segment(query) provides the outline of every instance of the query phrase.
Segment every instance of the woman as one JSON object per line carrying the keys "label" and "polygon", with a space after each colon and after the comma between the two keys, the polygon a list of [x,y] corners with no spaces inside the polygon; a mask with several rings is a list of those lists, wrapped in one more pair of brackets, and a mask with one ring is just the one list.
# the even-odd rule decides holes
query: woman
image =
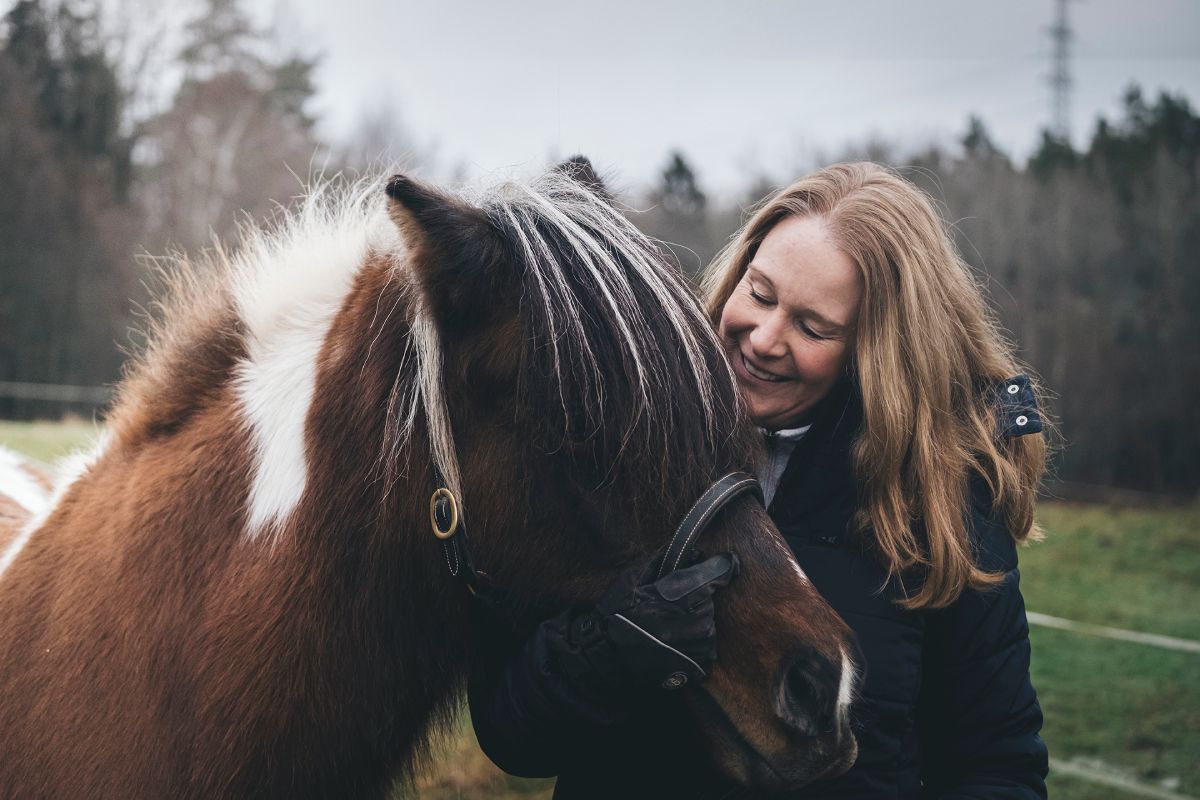
{"label": "woman", "polygon": [[[1043,719],[1029,677],[1027,625],[1019,588],[1015,544],[1033,534],[1033,504],[1046,457],[1040,422],[1030,385],[927,197],[909,182],[877,164],[835,165],[799,181],[768,200],[711,267],[705,282],[708,308],[725,344],[750,415],[764,430],[768,455],[761,474],[770,513],[808,576],[857,634],[867,675],[855,707],[860,756],[848,773],[801,790],[799,797],[896,798],[931,797],[1044,798],[1047,755],[1038,733]],[[520,651],[508,650],[471,685],[471,709],[480,743],[497,764],[520,775],[559,774],[556,797],[720,797],[732,789],[704,767],[694,741],[678,728],[670,699],[638,694],[639,653],[588,659],[576,632],[581,623],[593,630],[603,617],[576,613],[549,620]],[[696,643],[694,617],[671,645],[700,660],[712,656]]]}

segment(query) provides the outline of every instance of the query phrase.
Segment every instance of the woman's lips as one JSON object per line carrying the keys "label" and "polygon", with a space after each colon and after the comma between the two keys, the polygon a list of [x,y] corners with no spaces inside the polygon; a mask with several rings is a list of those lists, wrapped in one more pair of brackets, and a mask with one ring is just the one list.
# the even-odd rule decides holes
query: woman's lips
{"label": "woman's lips", "polygon": [[791,379],[776,375],[755,365],[743,354],[739,353],[741,362],[745,371],[750,377],[760,381],[772,383],[782,383]]}

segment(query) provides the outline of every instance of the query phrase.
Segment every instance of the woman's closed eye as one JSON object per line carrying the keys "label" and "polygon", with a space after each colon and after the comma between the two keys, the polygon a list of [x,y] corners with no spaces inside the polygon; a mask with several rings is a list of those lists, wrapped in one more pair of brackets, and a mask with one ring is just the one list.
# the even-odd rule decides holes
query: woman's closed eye
{"label": "woman's closed eye", "polygon": [[759,292],[751,285],[748,289],[751,298],[758,304],[766,307],[773,306],[775,301],[767,296]]}
{"label": "woman's closed eye", "polygon": [[818,332],[801,320],[797,320],[796,325],[806,337],[816,340],[823,340],[831,338]]}

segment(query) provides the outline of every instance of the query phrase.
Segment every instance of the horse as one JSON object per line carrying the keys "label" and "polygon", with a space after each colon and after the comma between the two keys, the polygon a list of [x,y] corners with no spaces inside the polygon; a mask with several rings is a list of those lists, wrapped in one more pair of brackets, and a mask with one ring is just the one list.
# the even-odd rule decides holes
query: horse
{"label": "horse", "polygon": [[[241,250],[178,258],[167,270],[169,288],[150,312],[146,345],[125,369],[98,448],[79,458],[44,509],[7,537],[0,576],[0,797],[381,797],[401,786],[427,761],[431,738],[457,716],[466,677],[479,662],[481,637],[505,625],[521,636],[558,609],[597,601],[622,569],[661,550],[691,503],[723,473],[753,469],[759,450],[717,338],[683,277],[622,213],[586,158],[574,158],[531,179],[453,193],[403,175],[347,188],[320,185],[279,221],[248,231]],[[704,552],[736,552],[741,575],[716,597],[719,659],[707,682],[680,690],[718,767],[745,785],[786,789],[847,768],[856,751],[846,709],[855,686],[852,636],[807,580],[759,503],[742,496],[719,512],[700,541]],[[455,499],[457,516],[471,527],[471,560],[503,593],[502,609],[484,609],[431,531],[430,496],[442,489]]]}

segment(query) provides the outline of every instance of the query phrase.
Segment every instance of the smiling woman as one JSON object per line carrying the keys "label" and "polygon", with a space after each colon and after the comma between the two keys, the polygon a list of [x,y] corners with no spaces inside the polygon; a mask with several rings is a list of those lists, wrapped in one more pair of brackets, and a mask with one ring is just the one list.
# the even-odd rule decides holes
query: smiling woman
{"label": "smiling woman", "polygon": [[859,761],[844,776],[818,782],[804,797],[904,798],[943,797],[1033,798],[1045,795],[1046,749],[1038,735],[1042,715],[1029,676],[1028,631],[1018,584],[1015,544],[1033,535],[1032,508],[1046,453],[1033,390],[928,197],[902,177],[876,164],[839,164],[805,177],[768,200],[714,264],[706,280],[709,314],[718,325],[751,417],[767,432],[768,463],[762,474],[770,511],[810,579],[856,632],[868,673],[855,706],[860,745]]}
{"label": "smiling woman", "polygon": [[726,305],[720,321],[721,336],[751,416],[763,427],[774,430],[796,426],[832,388],[846,366],[862,291],[862,275],[852,260],[833,243],[827,222],[818,217],[793,217],[780,222],[767,234]]}

